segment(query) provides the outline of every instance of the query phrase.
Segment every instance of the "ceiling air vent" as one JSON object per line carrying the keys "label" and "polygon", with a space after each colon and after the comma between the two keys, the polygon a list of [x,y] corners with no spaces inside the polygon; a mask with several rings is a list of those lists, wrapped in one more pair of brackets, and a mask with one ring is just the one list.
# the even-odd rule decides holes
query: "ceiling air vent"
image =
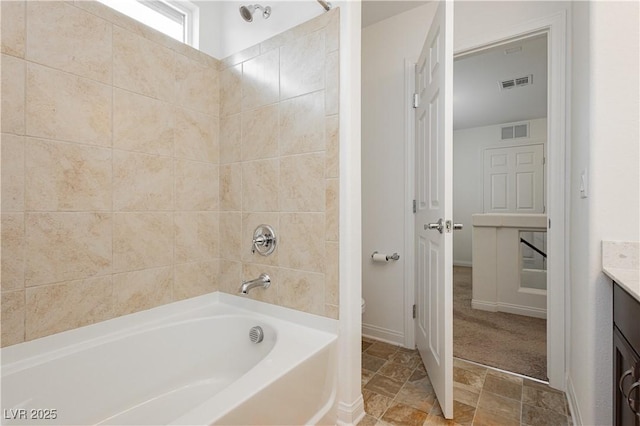
{"label": "ceiling air vent", "polygon": [[501,127],[501,140],[520,138],[527,138],[529,135],[529,123],[518,123],[520,124],[509,125]]}
{"label": "ceiling air vent", "polygon": [[501,90],[514,88],[515,87],[520,87],[532,84],[533,80],[532,75],[529,75],[521,77],[500,81],[499,84]]}

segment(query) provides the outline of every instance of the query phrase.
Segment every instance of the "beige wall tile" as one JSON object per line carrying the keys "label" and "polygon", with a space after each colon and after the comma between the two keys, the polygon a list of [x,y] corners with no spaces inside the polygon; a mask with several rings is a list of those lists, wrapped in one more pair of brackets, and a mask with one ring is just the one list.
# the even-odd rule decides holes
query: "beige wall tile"
{"label": "beige wall tile", "polygon": [[25,220],[25,238],[26,250],[25,283],[29,286],[79,279],[108,274],[112,272],[112,218],[110,214],[102,213],[27,213]]}
{"label": "beige wall tile", "polygon": [[169,265],[173,263],[174,237],[173,213],[157,212],[148,212],[144,213],[115,213],[113,220],[113,272],[122,272]]}
{"label": "beige wall tile", "polygon": [[[24,289],[17,340],[24,339],[26,314],[28,339],[216,290],[237,294],[243,279],[254,279],[263,271],[273,276],[269,290],[254,289],[249,297],[331,317],[338,316],[338,242],[326,242],[337,230],[337,215],[332,219],[337,193],[338,175],[338,116],[327,117],[337,84],[322,90],[334,77],[323,62],[337,56],[337,37],[329,33],[333,11],[262,44],[275,48],[261,50],[259,44],[225,62],[235,66],[218,72],[218,63],[98,4],[29,4],[29,34],[29,64],[3,55],[3,100],[13,98],[8,116],[3,106],[3,129],[45,140],[25,139],[29,150],[24,155],[18,139],[2,138],[3,209],[88,209],[94,213],[9,213],[2,216],[2,288],[7,294]],[[251,237],[256,226],[264,222],[275,227],[280,242],[274,254],[266,257],[251,253]],[[113,182],[101,184],[95,174],[108,171],[96,154],[110,151],[86,145],[112,147]],[[46,40],[44,10],[59,18],[60,30]],[[94,20],[98,30],[72,44],[74,35],[83,33]],[[92,37],[112,27],[111,41],[104,34],[86,51]],[[10,53],[4,35],[11,30],[3,17],[3,53]],[[21,180],[25,162],[29,167],[28,184]],[[102,208],[137,212],[95,213]],[[282,76],[282,97],[297,96],[279,103]],[[99,312],[96,307],[100,298],[107,301]],[[29,107],[17,108],[26,95]],[[97,196],[105,191],[111,198],[104,200]],[[114,65],[99,65],[106,57]],[[93,80],[113,82],[113,88]],[[116,18],[116,26],[103,22]]]}
{"label": "beige wall tile", "polygon": [[224,164],[236,162],[241,160],[241,115],[240,113],[228,116],[223,116],[220,120],[220,163]]}
{"label": "beige wall tile", "polygon": [[116,274],[113,277],[114,316],[119,316],[148,309],[172,302],[173,276],[173,267],[166,267]]}
{"label": "beige wall tile", "polygon": [[175,261],[181,263],[199,260],[210,260],[219,256],[219,212],[175,212]]}
{"label": "beige wall tile", "polygon": [[279,131],[278,110],[278,104],[268,106],[242,113],[242,139],[241,148],[243,161],[261,159],[273,158],[278,156],[278,135]]}
{"label": "beige wall tile", "polygon": [[219,73],[217,70],[181,55],[176,54],[176,97],[175,101],[178,105],[210,115],[218,116],[220,100],[219,91]]}
{"label": "beige wall tile", "polygon": [[0,33],[1,49],[2,53],[24,58],[25,42],[26,1],[0,1],[1,13]]}
{"label": "beige wall tile", "polygon": [[324,315],[324,275],[320,273],[313,273],[281,268],[279,277],[280,281],[278,299],[278,303],[283,306],[299,310],[306,312],[320,315]]}
{"label": "beige wall tile", "polygon": [[140,22],[122,14],[107,6],[95,1],[77,0],[73,2],[76,7],[89,11],[89,12],[147,40],[154,42],[201,63],[204,64],[217,67],[220,61],[185,44]]}
{"label": "beige wall tile", "polygon": [[220,101],[221,99],[220,111],[221,115],[225,116],[239,113],[241,111],[242,99],[242,64],[237,65],[220,71]]}
{"label": "beige wall tile", "polygon": [[161,155],[173,155],[174,132],[173,128],[174,124],[173,109],[169,103],[123,90],[114,88],[113,93],[113,147],[119,149]]}
{"label": "beige wall tile", "polygon": [[25,168],[24,155],[24,137],[7,134],[1,134],[1,149],[1,203],[3,212],[12,211],[24,211],[25,206],[24,199]]}
{"label": "beige wall tile", "polygon": [[325,43],[327,52],[335,51],[339,49],[340,16],[340,12],[339,8],[331,10],[332,15],[325,29],[326,33],[326,43]]}
{"label": "beige wall tile", "polygon": [[111,83],[112,37],[112,25],[104,20],[99,18],[68,3],[58,1],[40,2],[28,1],[27,6],[27,40],[26,59],[44,65],[105,83]]}
{"label": "beige wall tile", "polygon": [[25,146],[25,202],[27,210],[32,211],[110,211],[112,206],[112,153],[110,149],[39,139],[27,138]]}
{"label": "beige wall tile", "polygon": [[[244,213],[242,217],[242,236],[241,243],[242,261],[246,263],[277,266],[282,244],[279,215],[278,213]],[[257,253],[252,253],[252,242],[255,229],[262,224],[266,224],[271,226],[275,231],[278,240],[276,248],[274,252],[268,256],[263,256]]]}
{"label": "beige wall tile", "polygon": [[113,82],[114,86],[163,100],[173,101],[176,95],[175,72],[175,54],[168,48],[139,36],[121,28],[113,26]]}
{"label": "beige wall tile", "polygon": [[212,261],[206,261],[182,264],[175,265],[174,300],[180,300],[218,291],[219,260]]}
{"label": "beige wall tile", "polygon": [[281,211],[291,212],[306,211],[322,212],[325,208],[325,191],[324,184],[325,162],[325,157],[323,153],[317,153],[285,157],[280,158],[280,182],[279,199]]}
{"label": "beige wall tile", "polygon": [[326,145],[326,177],[330,178],[339,176],[339,116],[337,115],[326,117],[325,125]]}
{"label": "beige wall tile", "polygon": [[25,338],[25,290],[19,290],[21,291],[2,292],[1,297],[1,321],[2,325],[1,340],[1,346],[4,347],[24,342]]}
{"label": "beige wall tile", "polygon": [[218,282],[219,280],[219,290],[226,293],[235,295],[238,294],[241,284],[242,266],[242,262],[222,259],[220,261],[220,268]]}
{"label": "beige wall tile", "polygon": [[324,286],[325,290],[325,303],[335,305],[339,305],[339,244],[336,242],[326,242],[325,249],[326,249],[325,266],[325,282]]}
{"label": "beige wall tile", "polygon": [[175,108],[175,140],[174,145],[175,157],[217,163],[219,159],[219,120],[217,118],[182,108]]}
{"label": "beige wall tile", "polygon": [[261,160],[242,163],[242,197],[243,209],[246,211],[278,211],[279,206],[278,197],[279,163],[279,159],[273,160]]}
{"label": "beige wall tile", "polygon": [[286,155],[320,151],[325,150],[325,133],[324,90],[295,98],[280,103],[280,155]]}
{"label": "beige wall tile", "polygon": [[326,26],[329,20],[331,11],[327,13],[323,13],[315,18],[302,23],[294,27],[267,40],[263,41],[260,45],[262,52],[266,52],[272,49],[285,45],[316,31],[320,30]]}
{"label": "beige wall tile", "polygon": [[24,262],[25,258],[24,251],[24,213],[5,213],[1,215],[0,223],[1,237],[0,244],[1,246],[0,267],[1,288],[3,292],[9,290],[24,289]]}
{"label": "beige wall tile", "polygon": [[242,110],[246,111],[277,102],[279,99],[279,54],[278,50],[273,50],[249,60],[243,63],[242,78]]}
{"label": "beige wall tile", "polygon": [[215,211],[219,209],[219,166],[215,164],[176,159],[175,162],[175,172],[176,210],[184,210]]}
{"label": "beige wall tile", "polygon": [[336,305],[326,304],[325,303],[325,307],[324,316],[333,319],[338,320],[339,318],[339,306]]}
{"label": "beige wall tile", "polygon": [[326,179],[326,223],[325,236],[327,241],[339,241],[339,183],[338,179]]}
{"label": "beige wall tile", "polygon": [[234,164],[220,166],[220,209],[224,211],[239,211],[242,207],[242,164],[238,163]]}
{"label": "beige wall tile", "polygon": [[340,72],[339,67],[339,50],[326,54],[326,65],[325,88],[325,111],[326,115],[339,114],[339,77]]}
{"label": "beige wall tile", "polygon": [[220,248],[220,257],[226,259],[233,260],[237,260],[241,258],[241,249],[242,245],[241,236],[242,216],[240,212],[220,212],[220,240],[222,244]]}
{"label": "beige wall tile", "polygon": [[255,45],[233,54],[227,57],[222,60],[222,65],[225,67],[230,67],[232,66],[248,60],[260,54],[260,45]]}
{"label": "beige wall tile", "polygon": [[281,229],[280,233],[281,239],[278,249],[279,250],[280,266],[288,268],[314,272],[323,272],[325,264],[325,242],[324,238],[325,216],[323,213],[282,213],[280,217]]}
{"label": "beige wall tile", "polygon": [[281,88],[280,99],[288,99],[293,97],[323,89],[325,82],[325,31],[317,31],[306,36],[295,39],[280,48],[280,76]]}
{"label": "beige wall tile", "polygon": [[[274,304],[279,304],[278,297],[281,280],[281,269],[276,267],[258,264],[244,263],[242,270],[242,282],[249,281],[257,278],[264,273],[269,275],[271,282],[270,286],[266,288],[257,287],[249,291],[249,294],[244,296],[252,299]],[[237,285],[235,293],[238,294],[241,284],[241,283]]]}
{"label": "beige wall tile", "polygon": [[111,146],[111,119],[112,91],[111,87],[66,73],[29,63],[27,67],[26,126],[28,135],[43,138],[78,142],[94,145]]}
{"label": "beige wall tile", "polygon": [[[10,133],[22,135],[25,133],[25,61],[8,55],[3,54],[1,58],[2,63],[1,84],[1,131],[4,133]],[[3,10],[7,2],[1,2]],[[1,20],[4,24],[4,15]]]}
{"label": "beige wall tile", "polygon": [[[31,288],[26,290],[26,322],[25,326],[26,334],[26,341],[106,320],[113,317],[113,289],[111,276],[106,276]],[[55,309],[50,308],[55,305]]]}
{"label": "beige wall tile", "polygon": [[146,25],[117,11],[116,10],[98,1],[73,0],[73,3],[75,7],[82,9],[115,25],[142,36],[146,33],[154,31],[157,32]]}
{"label": "beige wall tile", "polygon": [[120,211],[174,210],[174,189],[173,162],[171,158],[114,150],[113,155],[113,210]]}

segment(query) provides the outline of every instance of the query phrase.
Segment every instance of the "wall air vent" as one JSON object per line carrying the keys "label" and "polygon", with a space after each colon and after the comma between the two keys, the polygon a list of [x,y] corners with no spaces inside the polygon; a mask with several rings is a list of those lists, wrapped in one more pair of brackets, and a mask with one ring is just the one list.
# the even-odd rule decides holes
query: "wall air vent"
{"label": "wall air vent", "polygon": [[520,87],[528,85],[533,83],[532,75],[529,75],[521,77],[500,81],[499,86],[501,90],[510,89],[516,87]]}
{"label": "wall air vent", "polygon": [[519,123],[517,124],[509,125],[501,127],[501,140],[513,139],[520,138],[525,138],[529,137],[529,123]]}

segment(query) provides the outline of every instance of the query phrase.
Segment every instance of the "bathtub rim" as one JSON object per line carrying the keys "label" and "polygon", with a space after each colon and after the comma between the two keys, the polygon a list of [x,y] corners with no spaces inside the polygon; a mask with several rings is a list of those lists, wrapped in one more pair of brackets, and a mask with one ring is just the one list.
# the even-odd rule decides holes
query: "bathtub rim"
{"label": "bathtub rim", "polygon": [[177,320],[197,317],[197,313],[214,305],[231,307],[231,311],[223,314],[240,314],[257,317],[268,318],[289,322],[335,336],[338,334],[338,320],[333,319],[255,300],[249,298],[216,291],[211,293],[179,301],[118,317],[9,346],[0,349],[0,377],[15,373],[30,367],[131,335],[173,323]]}

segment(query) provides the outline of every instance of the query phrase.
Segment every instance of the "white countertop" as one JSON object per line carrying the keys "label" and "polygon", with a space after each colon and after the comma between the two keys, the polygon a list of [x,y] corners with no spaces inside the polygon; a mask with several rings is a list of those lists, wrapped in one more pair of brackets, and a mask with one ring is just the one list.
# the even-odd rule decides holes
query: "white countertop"
{"label": "white countertop", "polygon": [[602,258],[603,272],[640,302],[640,242],[624,242],[602,241]]}

